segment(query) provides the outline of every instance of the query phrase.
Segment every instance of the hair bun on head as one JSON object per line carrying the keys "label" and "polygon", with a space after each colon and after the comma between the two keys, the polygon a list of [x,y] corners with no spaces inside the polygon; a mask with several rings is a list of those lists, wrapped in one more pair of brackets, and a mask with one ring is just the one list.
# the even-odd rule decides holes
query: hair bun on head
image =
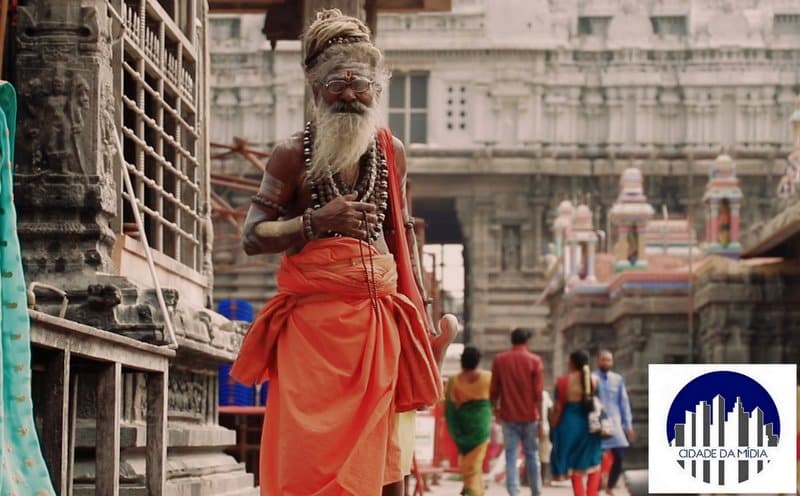
{"label": "hair bun on head", "polygon": [[321,21],[331,19],[337,17],[344,16],[341,10],[337,8],[333,8],[331,9],[322,10],[317,12],[315,17],[315,21]]}
{"label": "hair bun on head", "polygon": [[307,29],[303,37],[303,49],[305,56],[304,65],[307,70],[311,69],[319,60],[327,48],[336,45],[342,45],[362,43],[372,43],[370,30],[360,19],[343,14],[340,9],[328,9],[317,12],[315,19]]}

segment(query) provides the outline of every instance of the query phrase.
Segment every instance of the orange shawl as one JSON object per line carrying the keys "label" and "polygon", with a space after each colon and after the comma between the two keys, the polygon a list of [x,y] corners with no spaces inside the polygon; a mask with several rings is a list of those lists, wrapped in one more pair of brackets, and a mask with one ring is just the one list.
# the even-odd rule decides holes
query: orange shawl
{"label": "orange shawl", "polygon": [[[400,375],[398,379],[395,403],[398,411],[409,411],[434,404],[441,399],[443,391],[438,368],[432,351],[430,330],[425,325],[412,328],[410,333],[401,335]],[[402,209],[403,202],[402,193],[397,177],[393,138],[388,129],[381,129],[378,135],[382,148],[385,152],[389,174],[389,191],[390,207],[387,222],[389,227],[384,235],[390,252],[394,254],[398,274],[397,291],[411,301],[421,314],[425,323],[425,305],[414,277]]]}
{"label": "orange shawl", "polygon": [[[397,273],[392,255],[381,255],[371,246],[354,239],[345,237],[321,239],[308,243],[299,254],[283,257],[278,276],[279,293],[260,311],[245,339],[230,374],[240,382],[252,384],[271,378],[261,446],[261,490],[263,496],[326,496],[379,494],[383,484],[400,479],[399,448],[393,441],[394,401],[402,336],[412,336],[425,326],[416,307],[405,297],[396,293]],[[373,308],[365,281],[364,261],[368,267],[372,258],[378,300],[377,314]]]}

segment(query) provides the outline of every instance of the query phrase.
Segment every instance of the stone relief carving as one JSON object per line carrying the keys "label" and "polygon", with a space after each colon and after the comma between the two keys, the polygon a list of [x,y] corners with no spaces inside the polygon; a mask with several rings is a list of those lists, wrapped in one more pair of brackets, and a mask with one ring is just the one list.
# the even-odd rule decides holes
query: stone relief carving
{"label": "stone relief carving", "polygon": [[190,418],[204,421],[209,411],[209,393],[208,389],[209,383],[208,376],[187,371],[171,369],[169,376],[169,391],[168,408],[170,417]]}
{"label": "stone relief carving", "polygon": [[113,166],[117,152],[116,145],[116,140],[114,136],[117,132],[115,114],[115,101],[113,97],[113,91],[110,84],[104,85],[102,94],[103,108],[101,112],[101,134],[102,146],[103,166],[102,171],[107,175],[113,171]]}
{"label": "stone relief carving", "polygon": [[20,135],[23,139],[19,140],[20,155],[18,161],[23,172],[36,172],[46,170],[62,174],[87,174],[87,164],[86,160],[88,152],[91,148],[93,126],[87,122],[92,109],[91,86],[83,74],[75,70],[67,70],[63,65],[47,72],[37,71],[27,68],[20,70],[20,92],[23,97],[23,104],[20,108]]}
{"label": "stone relief carving", "polygon": [[201,241],[203,245],[202,267],[201,272],[208,279],[208,287],[206,291],[206,308],[213,308],[213,299],[212,295],[214,283],[213,256],[214,225],[211,213],[211,204],[205,203],[202,209],[203,221],[201,225]]}
{"label": "stone relief carving", "polygon": [[501,269],[504,271],[515,271],[520,269],[521,265],[521,234],[519,225],[504,225],[502,229],[502,250]]}

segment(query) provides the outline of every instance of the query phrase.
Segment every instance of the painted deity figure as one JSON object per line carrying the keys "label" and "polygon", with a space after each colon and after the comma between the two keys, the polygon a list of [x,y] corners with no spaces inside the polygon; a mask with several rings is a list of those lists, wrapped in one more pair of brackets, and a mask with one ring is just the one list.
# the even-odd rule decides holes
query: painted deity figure
{"label": "painted deity figure", "polygon": [[730,243],[731,219],[731,214],[730,203],[728,199],[723,199],[719,205],[718,224],[718,242],[722,247],[726,246]]}
{"label": "painted deity figure", "polygon": [[588,252],[588,247],[587,243],[580,243],[580,248],[579,269],[578,274],[580,279],[583,280],[588,276],[589,265]]}
{"label": "painted deity figure", "polygon": [[639,252],[639,237],[638,228],[636,223],[632,223],[629,228],[626,238],[627,244],[627,259],[631,265],[635,265],[637,263]]}

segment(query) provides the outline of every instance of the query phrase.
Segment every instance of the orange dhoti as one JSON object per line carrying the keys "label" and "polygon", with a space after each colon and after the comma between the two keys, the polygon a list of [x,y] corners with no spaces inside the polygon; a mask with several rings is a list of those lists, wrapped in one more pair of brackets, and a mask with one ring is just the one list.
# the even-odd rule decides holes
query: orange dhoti
{"label": "orange dhoti", "polygon": [[[254,384],[270,378],[270,386],[261,445],[260,480],[262,496],[299,496],[378,495],[383,484],[401,479],[399,449],[393,435],[395,416],[395,396],[402,335],[423,324],[418,310],[405,296],[396,294],[397,274],[392,255],[380,255],[370,246],[351,238],[328,238],[309,243],[299,254],[283,257],[278,276],[278,294],[262,309],[245,338],[231,373],[240,382]],[[377,309],[373,303],[365,274],[374,281]]]}

